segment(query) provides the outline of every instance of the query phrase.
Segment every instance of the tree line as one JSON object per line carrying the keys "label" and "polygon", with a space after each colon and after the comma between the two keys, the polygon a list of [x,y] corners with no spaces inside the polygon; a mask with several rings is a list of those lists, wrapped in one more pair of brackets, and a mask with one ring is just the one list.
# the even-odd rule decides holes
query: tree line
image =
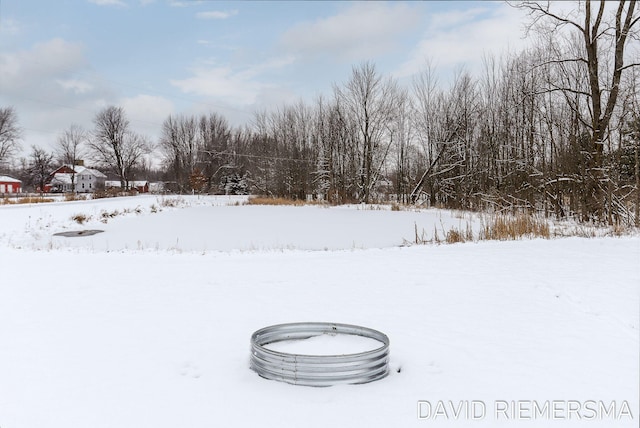
{"label": "tree line", "polygon": [[[482,72],[475,76],[461,68],[446,87],[438,83],[435,69],[428,64],[406,86],[379,72],[372,61],[355,65],[347,81],[334,84],[330,94],[255,114],[252,125],[232,128],[221,114],[169,115],[162,124],[160,139],[153,146],[148,139],[133,132],[122,108],[110,106],[97,113],[93,131],[87,132],[74,125],[58,138],[57,155],[69,162],[79,158],[80,148],[125,184],[151,150],[162,159],[161,177],[177,192],[253,193],[297,199],[318,198],[332,203],[367,202],[390,198],[398,202],[477,210],[524,210],[586,221],[638,223],[640,205],[638,167],[640,128],[639,16],[635,1],[621,0],[612,7],[604,2],[582,2],[577,14],[556,14],[547,3],[520,2],[516,5],[528,13],[535,43],[519,53],[485,57]],[[0,161],[15,152],[18,130],[13,108],[0,109]],[[43,161],[34,147],[29,166]],[[13,128],[5,125],[7,115],[14,117]]]}

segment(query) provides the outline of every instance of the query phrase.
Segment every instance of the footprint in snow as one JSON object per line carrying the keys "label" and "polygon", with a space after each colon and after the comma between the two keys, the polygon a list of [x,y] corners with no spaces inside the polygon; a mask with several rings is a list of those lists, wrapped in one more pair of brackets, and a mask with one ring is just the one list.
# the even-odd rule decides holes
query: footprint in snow
{"label": "footprint in snow", "polygon": [[181,376],[188,377],[196,379],[200,378],[201,374],[201,373],[198,367],[188,362],[181,364],[180,374]]}

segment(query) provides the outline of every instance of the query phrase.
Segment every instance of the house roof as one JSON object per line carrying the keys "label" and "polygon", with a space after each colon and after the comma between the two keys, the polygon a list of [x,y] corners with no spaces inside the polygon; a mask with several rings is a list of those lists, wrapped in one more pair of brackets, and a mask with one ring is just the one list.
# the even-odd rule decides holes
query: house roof
{"label": "house roof", "polygon": [[64,164],[53,171],[50,175],[52,177],[54,174],[59,173],[71,173],[73,170],[70,165]]}
{"label": "house roof", "polygon": [[50,183],[53,184],[72,184],[72,174],[70,173],[55,173],[52,178]]}
{"label": "house roof", "polygon": [[76,174],[80,174],[84,175],[88,174],[101,178],[106,178],[106,175],[104,174],[100,171],[92,168],[88,168],[83,166],[75,165],[77,166],[72,167]]}
{"label": "house roof", "polygon": [[92,168],[88,168],[84,166],[77,165],[73,166],[68,164],[64,164],[58,168],[54,171],[53,170],[52,176],[56,174],[64,173],[71,174],[73,173],[78,174],[82,174],[87,173],[95,176],[101,178],[106,178],[106,175],[100,171]]}
{"label": "house roof", "polygon": [[107,175],[98,170],[94,169],[89,170],[97,177],[102,178],[107,178]]}
{"label": "house roof", "polygon": [[8,176],[0,176],[0,182],[21,183],[21,180],[16,179]]}

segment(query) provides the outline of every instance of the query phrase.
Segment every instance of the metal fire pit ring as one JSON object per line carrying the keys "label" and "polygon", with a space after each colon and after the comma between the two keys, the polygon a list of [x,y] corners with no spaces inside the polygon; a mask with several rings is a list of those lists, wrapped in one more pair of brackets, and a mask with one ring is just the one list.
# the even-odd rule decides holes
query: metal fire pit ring
{"label": "metal fire pit ring", "polygon": [[[256,331],[251,335],[251,350],[250,367],[262,377],[297,385],[314,386],[330,386],[340,384],[362,384],[382,379],[389,374],[389,339],[385,334],[373,329],[354,325],[333,323],[313,322],[301,322],[269,326]],[[331,335],[353,335],[373,339],[380,342],[380,347],[365,352],[337,355],[311,355],[284,353],[263,347],[275,342],[307,339],[324,334]]]}

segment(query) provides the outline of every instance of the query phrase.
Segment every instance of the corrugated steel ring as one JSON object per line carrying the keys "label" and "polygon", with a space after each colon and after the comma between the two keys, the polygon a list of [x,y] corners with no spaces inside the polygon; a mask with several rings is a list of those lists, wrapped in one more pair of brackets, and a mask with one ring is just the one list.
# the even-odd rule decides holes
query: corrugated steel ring
{"label": "corrugated steel ring", "polygon": [[[315,322],[302,322],[276,325],[259,329],[251,335],[251,352],[250,367],[262,377],[298,385],[315,386],[329,386],[339,384],[358,384],[372,382],[383,378],[389,374],[389,338],[384,334],[376,330],[355,325]],[[381,347],[364,352],[339,355],[308,355],[285,353],[263,347],[274,342],[305,339],[325,334],[332,335],[340,334],[361,336],[381,342]]]}

